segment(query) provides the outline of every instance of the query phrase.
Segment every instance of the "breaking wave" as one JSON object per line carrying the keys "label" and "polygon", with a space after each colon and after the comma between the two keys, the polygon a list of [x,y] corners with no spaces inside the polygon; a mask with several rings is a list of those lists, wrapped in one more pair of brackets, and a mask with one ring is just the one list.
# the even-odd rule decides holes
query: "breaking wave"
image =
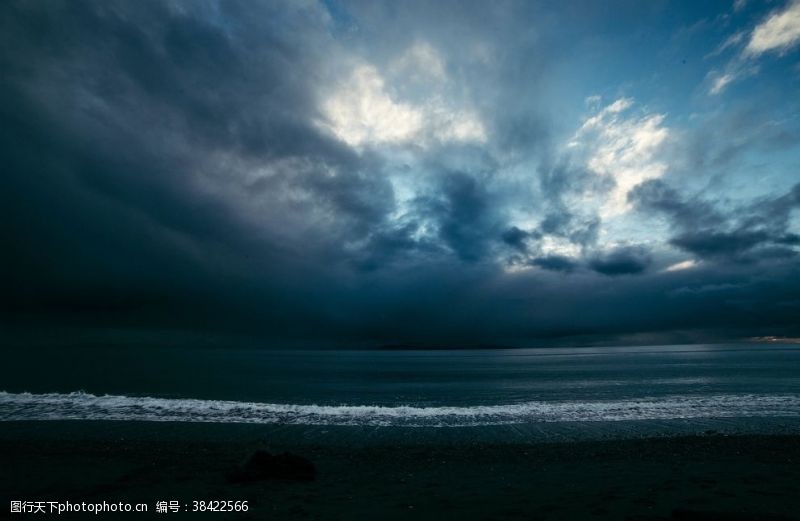
{"label": "breaking wave", "polygon": [[100,396],[82,392],[33,394],[0,392],[0,421],[35,420],[100,420],[149,421],[360,426],[452,427],[547,422],[575,422],[690,419],[703,418],[790,417],[800,417],[800,395],[790,394],[780,395],[729,394],[705,396],[676,396],[605,401],[534,401],[503,405],[459,406],[441,406],[309,405],[105,395]]}

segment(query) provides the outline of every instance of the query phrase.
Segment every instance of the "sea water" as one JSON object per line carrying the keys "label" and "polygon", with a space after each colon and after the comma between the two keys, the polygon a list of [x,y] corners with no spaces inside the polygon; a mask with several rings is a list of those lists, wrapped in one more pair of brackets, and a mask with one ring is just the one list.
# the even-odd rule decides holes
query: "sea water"
{"label": "sea water", "polygon": [[585,426],[638,425],[643,429],[675,427],[744,426],[794,431],[800,423],[800,346],[775,344],[680,345],[676,346],[470,350],[282,350],[111,348],[33,349],[0,353],[0,420],[111,420],[235,423],[320,426],[439,428],[456,427],[523,426],[530,432],[557,432],[536,426],[559,425],[562,430]]}

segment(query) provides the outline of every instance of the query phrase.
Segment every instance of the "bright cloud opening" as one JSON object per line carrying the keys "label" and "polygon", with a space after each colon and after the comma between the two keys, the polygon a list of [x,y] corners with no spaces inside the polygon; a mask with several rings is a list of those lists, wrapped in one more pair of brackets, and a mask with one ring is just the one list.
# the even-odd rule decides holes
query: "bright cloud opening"
{"label": "bright cloud opening", "polygon": [[[614,186],[609,193],[604,195],[600,205],[600,215],[605,218],[621,215],[631,208],[627,200],[627,193],[636,186],[645,181],[661,177],[668,166],[658,159],[658,152],[669,136],[669,129],[663,125],[665,114],[650,114],[639,117],[633,116],[625,117],[624,113],[633,105],[633,100],[626,98],[620,98],[586,120],[570,142],[568,146],[586,154],[586,166],[595,174],[613,179]],[[585,196],[591,200],[599,195],[590,193]]]}
{"label": "bright cloud opening", "polygon": [[[487,138],[484,126],[476,112],[470,109],[456,106],[434,88],[422,102],[415,103],[400,101],[392,93],[385,78],[376,67],[368,64],[359,64],[340,86],[324,100],[321,107],[326,119],[321,125],[327,127],[341,140],[352,146],[409,143],[424,147],[433,142],[485,142]],[[399,61],[410,67],[411,61],[439,82],[444,78],[444,65],[431,48],[416,43]]]}
{"label": "bright cloud opening", "polygon": [[664,269],[665,272],[671,272],[682,271],[694,268],[700,264],[695,260],[691,259],[685,261],[679,262],[671,265]]}
{"label": "bright cloud opening", "polygon": [[369,142],[388,143],[406,141],[418,134],[423,125],[423,115],[420,110],[408,104],[395,102],[386,91],[384,80],[374,67],[367,65],[360,65],[354,69],[346,83],[323,103],[323,110],[335,135],[343,141],[353,146],[357,146]]}

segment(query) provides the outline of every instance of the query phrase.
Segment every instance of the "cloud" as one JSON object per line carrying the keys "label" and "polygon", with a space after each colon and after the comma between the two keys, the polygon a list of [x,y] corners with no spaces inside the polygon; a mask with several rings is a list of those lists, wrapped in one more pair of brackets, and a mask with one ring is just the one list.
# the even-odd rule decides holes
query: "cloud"
{"label": "cloud", "polygon": [[733,81],[737,77],[732,73],[728,72],[717,76],[713,79],[712,84],[709,91],[711,95],[715,95],[721,93],[725,87]]}
{"label": "cloud", "polygon": [[643,273],[652,262],[652,258],[648,252],[642,248],[638,247],[621,247],[606,253],[600,254],[589,262],[589,265],[592,270],[607,276],[633,275]]}
{"label": "cloud", "polygon": [[463,172],[449,172],[443,174],[435,198],[421,198],[418,203],[421,214],[431,218],[436,227],[439,239],[461,259],[467,261],[479,261],[485,256],[493,238],[497,225],[491,205],[491,196],[479,180]]}
{"label": "cloud", "polygon": [[760,68],[750,60],[743,60],[737,58],[728,63],[723,71],[713,70],[707,75],[707,79],[710,83],[708,91],[710,95],[718,95],[724,92],[734,82],[757,74]]}
{"label": "cloud", "polygon": [[800,2],[791,1],[785,9],[774,12],[754,28],[744,51],[746,55],[755,56],[768,52],[784,53],[800,43]]}
{"label": "cloud", "polygon": [[[719,95],[733,82],[749,76],[755,75],[759,70],[755,60],[766,53],[776,53],[783,55],[800,43],[800,2],[793,0],[782,10],[774,11],[753,28],[749,33],[742,31],[733,34],[714,51],[706,57],[716,56],[730,48],[736,47],[746,40],[746,44],[738,55],[730,60],[723,71],[713,70],[707,75],[710,82],[708,91],[709,95]],[[735,10],[741,9],[736,3]]]}
{"label": "cloud", "polygon": [[[358,146],[389,144],[419,144],[458,142],[472,142],[481,143],[486,141],[486,131],[477,114],[468,108],[455,107],[438,94],[431,95],[417,103],[400,101],[391,93],[384,77],[374,65],[362,63],[355,66],[339,87],[327,95],[322,104],[325,121],[320,122],[321,126],[329,128],[335,136],[351,146]],[[441,59],[429,46],[417,43],[393,67],[396,73],[412,68],[416,74],[422,74],[439,82],[447,80]]]}
{"label": "cloud", "polygon": [[571,272],[578,268],[579,264],[575,260],[565,256],[559,255],[547,255],[549,256],[539,257],[529,260],[530,264],[541,268],[547,270],[559,272]]}
{"label": "cloud", "polygon": [[634,116],[626,117],[622,115],[633,106],[633,100],[628,98],[620,98],[586,120],[570,142],[569,147],[583,154],[586,158],[586,168],[595,174],[613,181],[613,186],[608,194],[586,193],[584,199],[598,200],[600,216],[607,218],[622,214],[630,209],[627,199],[628,193],[635,187],[645,181],[661,177],[665,173],[667,166],[658,156],[661,148],[669,137],[670,131],[663,123],[665,118],[665,114],[646,114],[640,117]]}
{"label": "cloud", "polygon": [[687,270],[695,268],[699,265],[698,261],[692,259],[679,262],[670,265],[663,270],[666,272],[673,272]]}
{"label": "cloud", "polygon": [[502,233],[501,237],[502,241],[513,248],[522,252],[527,250],[526,240],[531,236],[531,233],[523,230],[515,226],[513,226]]}
{"label": "cloud", "polygon": [[710,203],[701,199],[686,199],[675,189],[669,186],[662,180],[650,180],[636,187],[628,196],[630,202],[640,209],[648,212],[653,211],[665,214],[670,218],[675,226],[680,229],[692,229],[721,226],[727,219]]}
{"label": "cloud", "polygon": [[730,36],[721,44],[713,51],[706,55],[705,58],[707,59],[715,57],[723,53],[728,50],[737,46],[744,41],[747,36],[747,32],[743,31],[740,31],[735,33]]}
{"label": "cloud", "polygon": [[675,232],[669,243],[683,251],[693,254],[702,259],[735,262],[755,262],[760,260],[794,256],[797,252],[787,246],[793,246],[792,234],[787,231],[791,216],[800,206],[800,185],[796,185],[783,195],[760,200],[725,211],[709,201],[698,199],[687,200],[660,180],[646,182],[631,193],[630,199],[640,210],[660,212],[668,217]]}
{"label": "cloud", "polygon": [[[5,163],[0,185],[1,342],[36,337],[42,342],[122,344],[215,342],[219,346],[356,346],[386,343],[499,343],[538,345],[734,338],[740,334],[797,334],[798,188],[784,189],[792,173],[772,153],[795,146],[791,132],[773,121],[792,111],[785,101],[770,112],[760,107],[698,126],[695,148],[686,151],[684,113],[647,110],[650,99],[620,67],[612,79],[584,78],[586,63],[574,61],[585,34],[593,37],[600,11],[566,10],[556,4],[409,2],[400,11],[388,2],[348,2],[331,11],[324,3],[172,2],[11,2],[0,6],[0,147]],[[631,97],[587,98],[589,114],[580,115],[586,93],[616,91],[619,81]],[[719,190],[717,183],[736,181],[746,174],[746,189]],[[690,269],[662,270],[689,256],[698,263]],[[758,176],[739,167],[747,158],[759,165]],[[676,160],[686,157],[685,173],[675,171]]]}
{"label": "cloud", "polygon": [[441,55],[430,43],[423,41],[416,41],[396,60],[388,66],[393,75],[401,75],[413,82],[423,82],[428,80],[432,80],[436,82],[444,82],[448,80],[445,61]]}
{"label": "cloud", "polygon": [[700,231],[696,232],[685,232],[673,238],[670,242],[681,249],[704,258],[723,257],[728,258],[738,256],[767,241],[769,237],[764,231],[758,231],[738,230],[733,232]]}
{"label": "cloud", "polygon": [[323,109],[330,123],[333,133],[347,144],[356,146],[366,143],[408,142],[422,132],[424,117],[422,110],[409,104],[395,102],[385,90],[384,80],[373,66],[361,65],[355,68],[343,86],[331,95],[323,104]]}

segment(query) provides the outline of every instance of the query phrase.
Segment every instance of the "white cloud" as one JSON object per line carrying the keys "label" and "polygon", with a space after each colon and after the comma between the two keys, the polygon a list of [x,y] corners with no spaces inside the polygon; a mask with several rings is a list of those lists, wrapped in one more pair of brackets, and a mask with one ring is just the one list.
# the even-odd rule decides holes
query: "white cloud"
{"label": "white cloud", "polygon": [[665,272],[670,272],[681,271],[691,269],[697,267],[700,263],[696,261],[691,259],[685,261],[679,262],[671,265],[664,269]]}
{"label": "white cloud", "polygon": [[719,95],[731,84],[735,81],[757,74],[759,69],[757,64],[749,60],[735,59],[729,63],[724,71],[712,71],[707,75],[707,79],[710,83],[708,93],[711,95]]}
{"label": "white cloud", "polygon": [[544,255],[557,255],[572,258],[578,258],[581,253],[581,247],[568,239],[551,235],[545,235],[540,242],[540,253]]}
{"label": "white cloud", "polygon": [[729,84],[736,78],[735,74],[731,73],[715,74],[711,73],[714,78],[709,89],[709,94],[716,95],[722,92],[728,84]]}
{"label": "white cloud", "polygon": [[800,43],[800,1],[793,1],[785,10],[772,13],[768,18],[756,26],[745,49],[745,55],[756,56],[769,51],[777,51],[782,53]]}
{"label": "white cloud", "polygon": [[631,107],[633,103],[633,100],[629,98],[620,98],[605,108],[603,112],[606,113],[612,113],[612,114],[621,112]]}
{"label": "white cloud", "polygon": [[[601,110],[595,115],[585,120],[575,137],[577,138],[582,134],[601,125],[612,115],[625,110],[631,106],[633,102],[630,98],[620,98]],[[576,146],[580,142],[574,139],[569,144],[569,146]]]}
{"label": "white cloud", "polygon": [[[457,107],[447,101],[445,96],[436,89],[431,89],[421,102],[416,103],[400,101],[391,92],[384,77],[376,67],[365,63],[359,63],[341,85],[328,94],[320,106],[326,120],[318,123],[333,132],[338,138],[352,146],[413,143],[422,147],[434,142],[486,142],[486,132],[478,114],[467,108]],[[445,72],[443,66],[427,47],[419,47],[417,43],[405,56],[409,59],[422,60],[427,72],[437,78]]]}
{"label": "white cloud", "polygon": [[595,174],[613,179],[615,184],[613,189],[607,194],[584,194],[587,202],[599,198],[599,214],[606,219],[626,212],[630,207],[626,197],[629,191],[644,181],[661,177],[667,169],[666,164],[658,160],[657,156],[660,149],[669,136],[669,129],[663,125],[665,114],[649,114],[639,117],[635,116],[625,117],[623,113],[633,105],[633,100],[629,98],[620,98],[586,120],[567,146],[586,154],[586,166]]}
{"label": "white cloud", "polygon": [[330,123],[331,129],[338,138],[353,146],[368,142],[397,142],[409,140],[419,132],[423,125],[423,115],[420,110],[408,104],[398,103],[391,98],[386,91],[383,79],[374,67],[367,65],[359,65],[354,69],[347,82],[323,103],[322,108]]}
{"label": "white cloud", "polygon": [[739,45],[747,36],[747,43],[739,54],[728,62],[724,72],[712,71],[707,76],[711,82],[708,91],[710,95],[717,95],[723,92],[728,85],[742,78],[756,74],[758,70],[756,58],[767,52],[776,52],[783,54],[800,43],[800,0],[795,0],[781,11],[776,11],[771,14],[755,27],[749,34],[741,31],[736,33],[730,37],[706,58],[714,57],[727,49]]}

